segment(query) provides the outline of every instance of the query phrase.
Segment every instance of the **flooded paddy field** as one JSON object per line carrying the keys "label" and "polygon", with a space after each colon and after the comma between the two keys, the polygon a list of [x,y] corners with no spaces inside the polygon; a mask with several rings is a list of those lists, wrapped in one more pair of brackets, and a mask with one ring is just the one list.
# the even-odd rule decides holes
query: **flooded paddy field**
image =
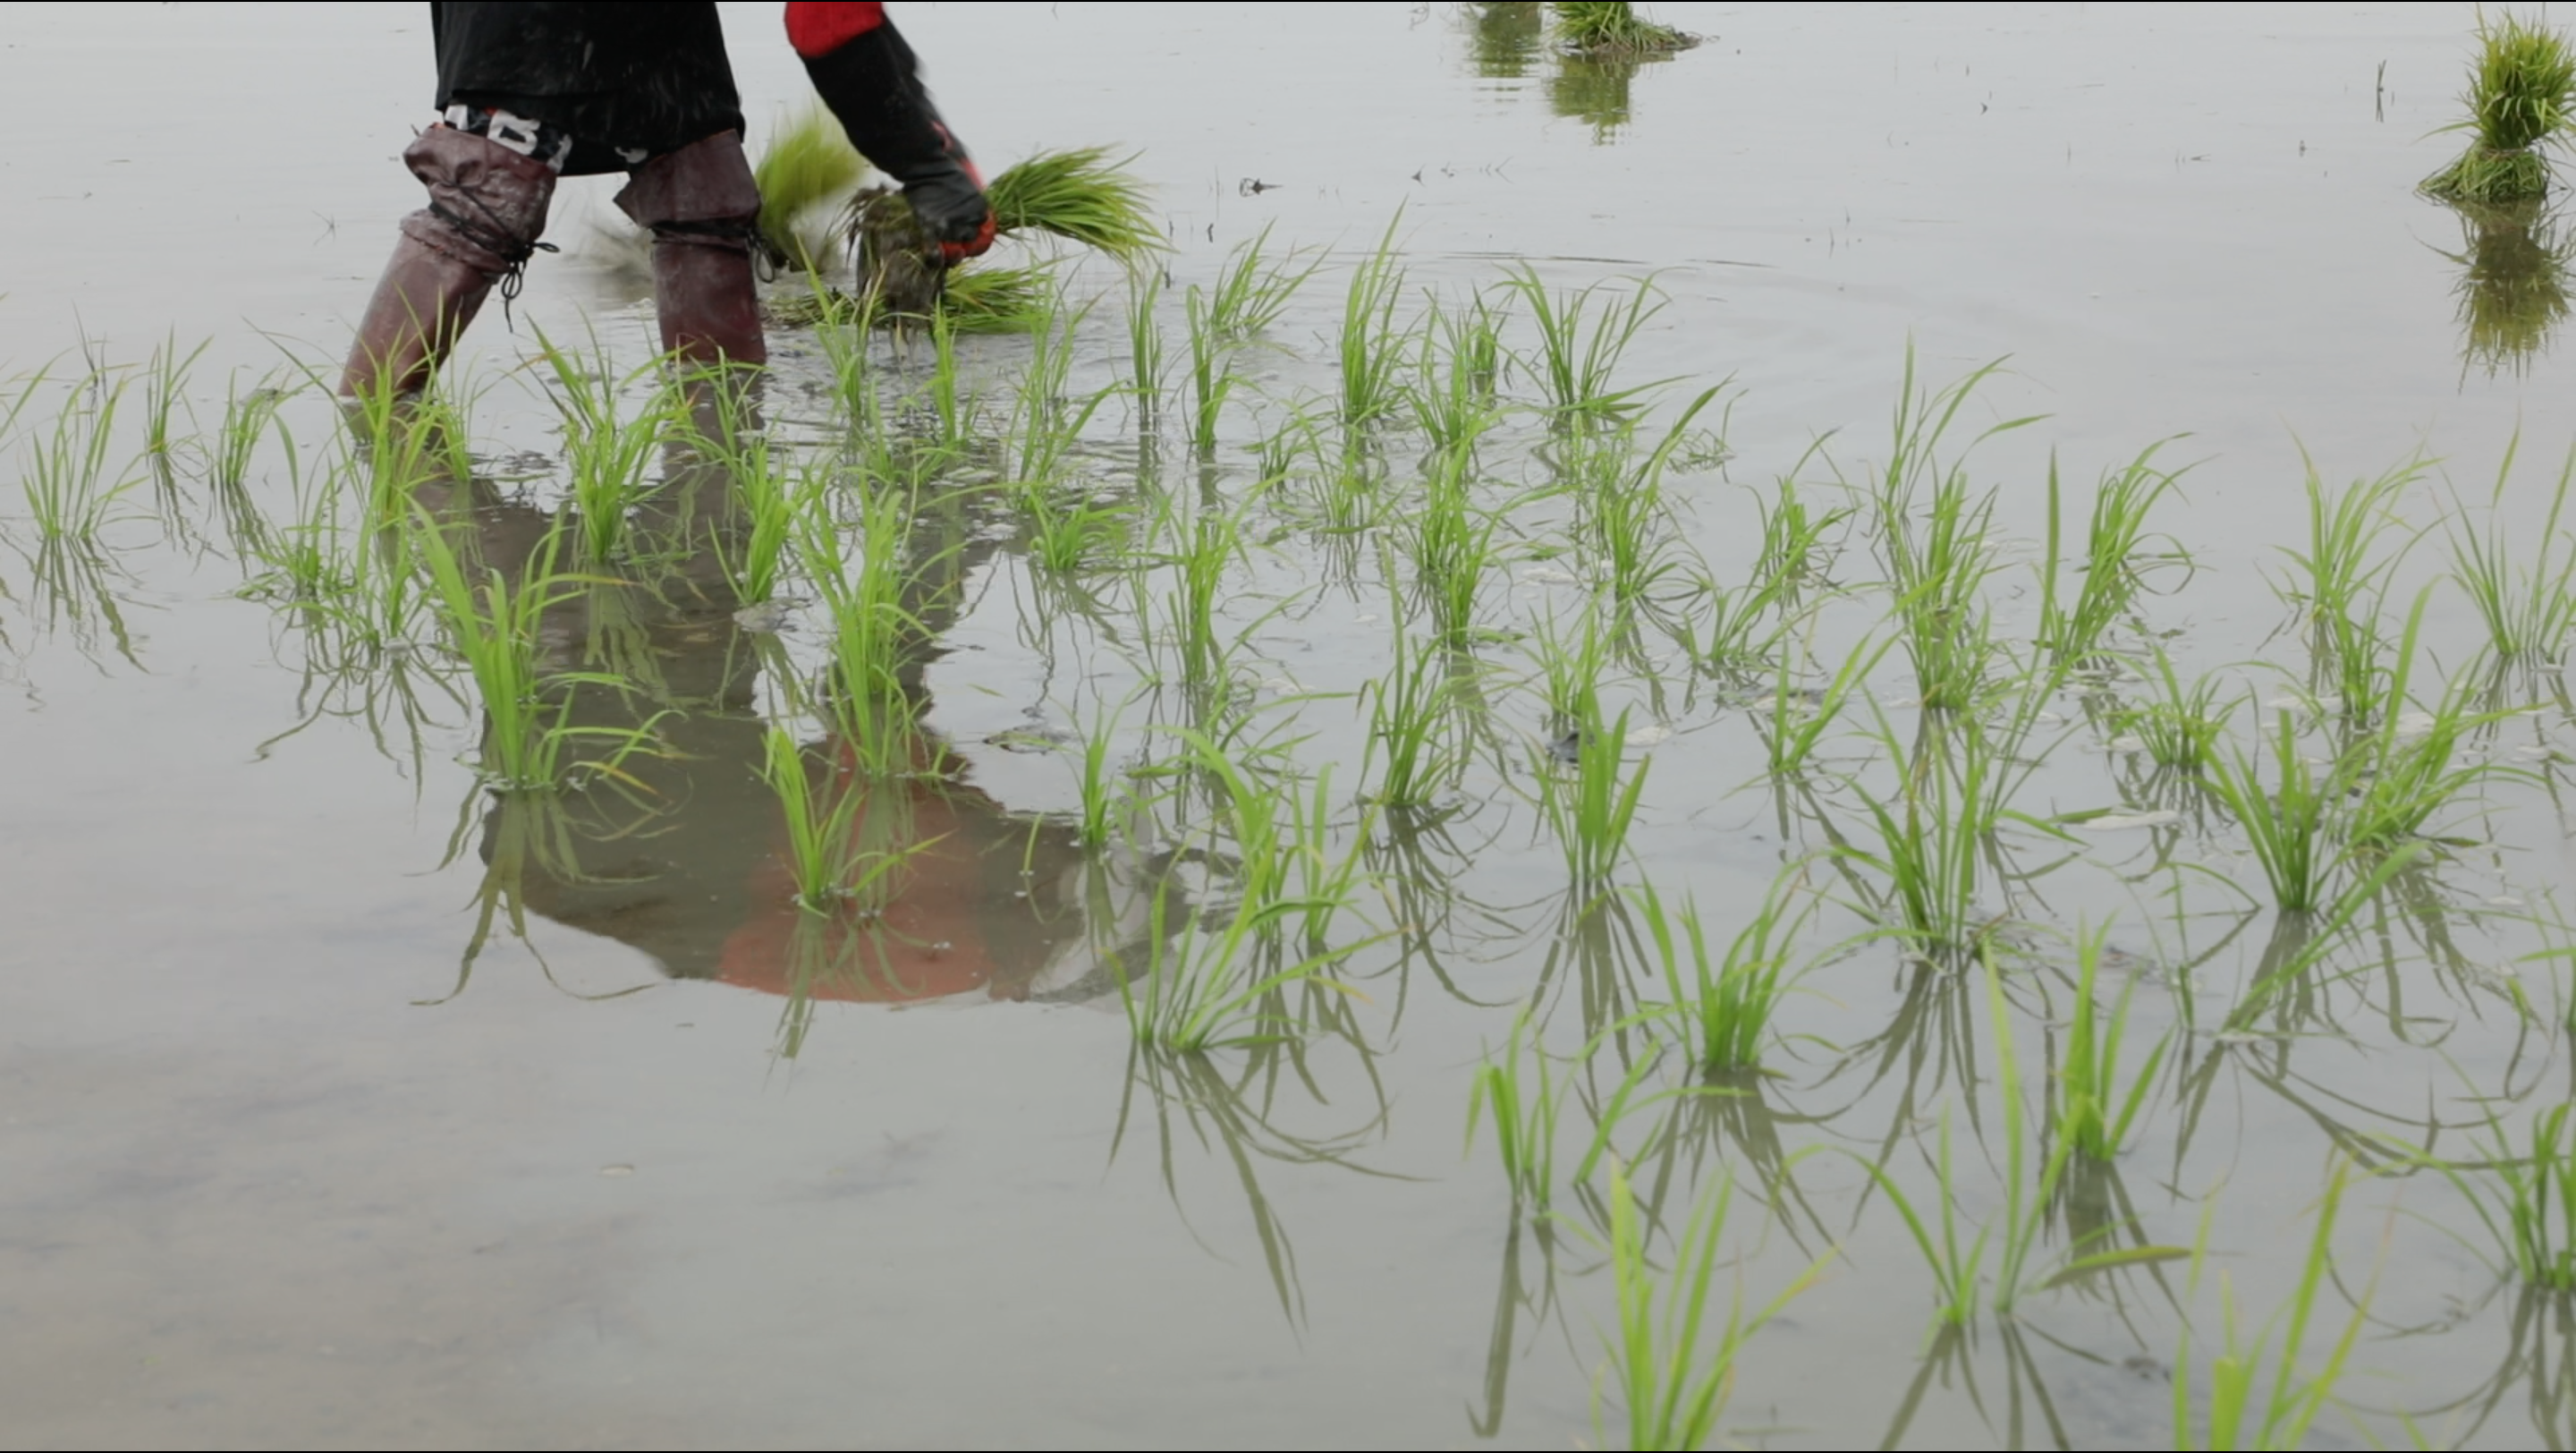
{"label": "flooded paddy field", "polygon": [[[919,7],[898,12],[950,117],[991,167],[1055,146],[1133,150],[1169,244],[1137,268],[1063,249],[1031,332],[893,334],[805,307],[756,390],[670,381],[601,181],[569,183],[523,294],[483,316],[428,406],[352,426],[326,387],[414,185],[394,159],[432,84],[419,8],[12,10],[0,78],[24,130],[0,227],[0,904],[0,1402],[10,1443],[2132,1446],[2576,1443],[2567,687],[2576,587],[2563,240],[2554,214],[2463,217],[2412,190],[2449,156],[2471,7],[1658,9],[1703,44],[1644,63],[1563,56],[1533,7]],[[766,5],[725,9],[754,149],[807,90]]]}

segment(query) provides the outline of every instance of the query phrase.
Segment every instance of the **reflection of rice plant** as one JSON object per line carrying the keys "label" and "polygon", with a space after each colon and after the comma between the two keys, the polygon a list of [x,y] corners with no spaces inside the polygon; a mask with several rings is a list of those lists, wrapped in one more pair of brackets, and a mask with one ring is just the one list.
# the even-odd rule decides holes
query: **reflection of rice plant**
{"label": "reflection of rice plant", "polygon": [[[2334,1279],[2330,1240],[2349,1172],[2339,1165],[2329,1179],[2298,1283],[2288,1303],[2246,1341],[2241,1334],[2232,1283],[2226,1271],[2219,1272],[2223,1341],[2207,1360],[2208,1400],[2205,1415],[2196,1425],[2193,1415],[2193,1354],[2188,1329],[2174,1360],[2172,1444],[2177,1449],[2292,1449],[2304,1446],[2308,1429],[2326,1407],[2367,1318],[2367,1294],[2358,1299],[2350,1321],[2312,1377],[2303,1375],[2299,1366],[2318,1299]],[[2196,1288],[2205,1255],[2195,1251],[2191,1281]]]}
{"label": "reflection of rice plant", "polygon": [[2565,144],[2576,128],[2576,48],[2556,29],[2509,14],[2479,25],[2479,54],[2462,98],[2471,116],[2447,129],[2470,132],[2472,143],[2458,159],[2423,182],[2423,189],[2432,195],[2486,203],[2541,195],[2548,189],[2549,171],[2543,148]]}
{"label": "reflection of rice plant", "polygon": [[1555,0],[1550,5],[1560,43],[1572,51],[1584,53],[1663,52],[1696,47],[1700,38],[1639,17],[1628,0]]}
{"label": "reflection of rice plant", "polygon": [[2456,288],[2464,364],[2482,367],[2490,377],[2503,372],[2524,373],[2569,311],[2568,248],[2559,231],[2559,218],[2538,198],[2499,204],[2456,203],[2464,233],[2463,251],[2443,254],[2462,269]]}

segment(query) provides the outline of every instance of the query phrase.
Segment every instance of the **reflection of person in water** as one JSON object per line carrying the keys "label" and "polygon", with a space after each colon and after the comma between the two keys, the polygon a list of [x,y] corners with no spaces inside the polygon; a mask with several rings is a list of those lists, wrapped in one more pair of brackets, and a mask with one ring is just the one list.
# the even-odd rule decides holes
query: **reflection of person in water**
{"label": "reflection of person in water", "polygon": [[[726,472],[674,450],[664,482],[635,525],[639,557],[654,561],[659,578],[588,586],[550,613],[543,638],[553,671],[594,670],[603,658],[619,663],[636,686],[573,685],[571,725],[635,728],[652,721],[663,746],[623,762],[634,812],[609,812],[565,837],[569,850],[531,854],[516,889],[522,905],[562,924],[618,940],[651,955],[671,977],[713,979],[799,998],[908,1001],[979,992],[994,998],[1079,997],[1107,986],[1093,931],[1134,934],[1134,893],[1110,888],[1061,827],[1012,815],[962,777],[962,764],[936,735],[918,726],[910,773],[849,783],[850,752],[833,742],[806,754],[810,773],[832,772],[865,795],[851,829],[866,845],[897,859],[877,911],[824,916],[800,908],[786,861],[781,803],[761,772],[768,729],[755,704],[765,643],[742,626],[719,557],[719,542],[740,529]],[[969,572],[993,550],[961,512],[926,511],[916,528],[914,555],[924,562],[904,605],[924,627],[898,670],[901,697],[884,709],[917,724],[930,706],[923,676]],[[476,484],[470,506],[484,563],[515,577],[543,547],[554,517]],[[510,802],[496,797],[485,823],[484,857],[491,862]]]}

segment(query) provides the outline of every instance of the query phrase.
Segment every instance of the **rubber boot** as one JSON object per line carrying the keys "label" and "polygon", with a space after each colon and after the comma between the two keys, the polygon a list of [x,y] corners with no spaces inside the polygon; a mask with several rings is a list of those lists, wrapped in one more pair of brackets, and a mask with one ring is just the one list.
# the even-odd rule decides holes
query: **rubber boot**
{"label": "rubber boot", "polygon": [[479,136],[441,125],[421,133],[404,151],[403,160],[429,191],[431,205],[402,219],[399,239],[358,329],[338,390],[344,398],[371,397],[387,386],[396,394],[418,392],[453,346],[493,288],[515,278],[544,227],[557,175],[545,164]]}
{"label": "rubber boot", "polygon": [[753,250],[761,199],[738,134],[726,131],[650,160],[634,171],[615,199],[622,212],[654,233],[653,264],[656,306],[663,350],[688,364],[763,364],[766,352],[754,283]]}

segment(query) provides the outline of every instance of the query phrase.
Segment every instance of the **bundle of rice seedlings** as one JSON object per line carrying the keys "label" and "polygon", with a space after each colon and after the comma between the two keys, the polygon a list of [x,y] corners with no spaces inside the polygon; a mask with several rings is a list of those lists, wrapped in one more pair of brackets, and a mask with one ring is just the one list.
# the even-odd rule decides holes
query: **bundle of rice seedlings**
{"label": "bundle of rice seedlings", "polygon": [[1133,156],[1112,161],[1106,148],[1096,147],[1038,153],[993,177],[986,191],[1000,235],[1041,230],[1129,262],[1164,245],[1144,198],[1144,185],[1126,168]]}
{"label": "bundle of rice seedlings", "polygon": [[1700,37],[1640,18],[1627,0],[1560,0],[1552,5],[1560,47],[1577,55],[1604,55],[1672,52],[1698,45]]}
{"label": "bundle of rice seedlings", "polygon": [[2463,98],[2471,118],[2446,129],[2472,132],[2473,141],[2460,158],[2422,183],[2425,193],[2445,199],[2494,202],[2544,195],[2549,179],[2544,147],[2565,144],[2576,125],[2576,48],[2559,31],[2509,15],[2493,23],[2480,21],[2480,51]]}
{"label": "bundle of rice seedlings", "polygon": [[762,205],[757,225],[770,247],[795,270],[811,270],[832,260],[836,255],[831,228],[812,226],[807,214],[819,211],[824,203],[844,200],[856,187],[871,165],[848,141],[839,123],[820,107],[814,107],[782,126],[762,153],[754,170]]}

